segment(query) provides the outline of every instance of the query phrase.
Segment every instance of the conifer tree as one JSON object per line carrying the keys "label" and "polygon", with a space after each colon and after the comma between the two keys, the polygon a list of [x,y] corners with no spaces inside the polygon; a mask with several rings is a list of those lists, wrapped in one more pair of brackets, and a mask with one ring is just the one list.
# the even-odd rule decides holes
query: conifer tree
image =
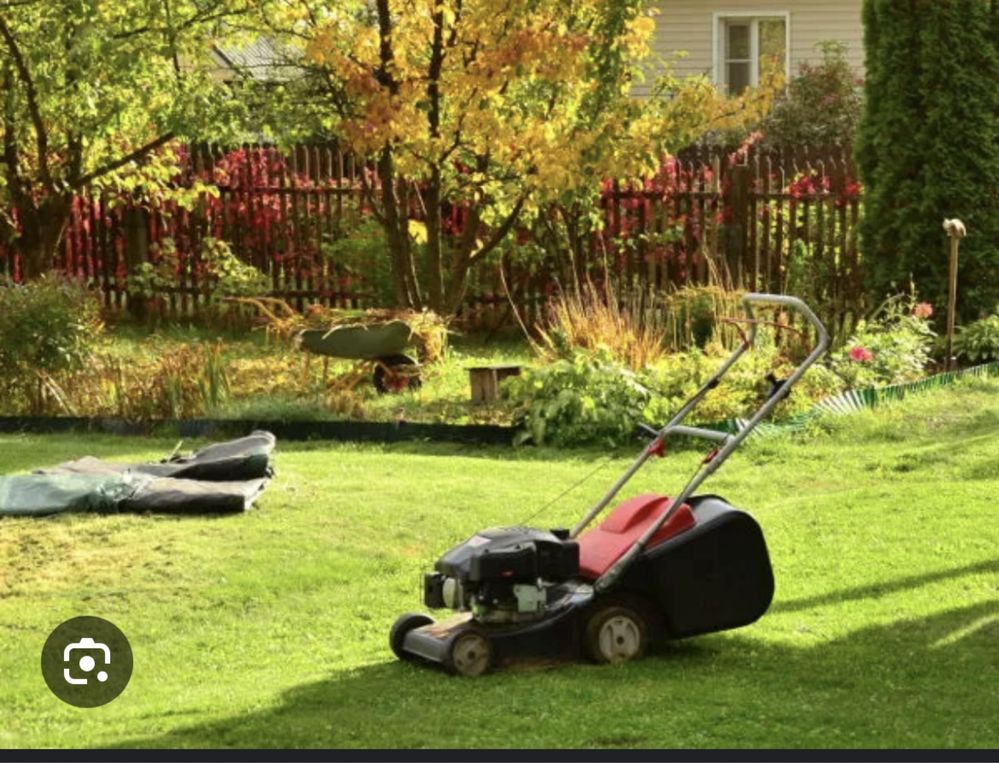
{"label": "conifer tree", "polygon": [[946,297],[947,243],[941,224],[944,218],[961,217],[970,231],[961,248],[960,301],[964,317],[994,310],[999,299],[999,25],[995,0],[908,0],[865,0],[863,12],[866,54],[865,108],[858,141],[858,161],[865,188],[865,212],[860,232],[872,299],[878,300],[888,293],[905,290],[911,277],[922,299],[942,304]]}

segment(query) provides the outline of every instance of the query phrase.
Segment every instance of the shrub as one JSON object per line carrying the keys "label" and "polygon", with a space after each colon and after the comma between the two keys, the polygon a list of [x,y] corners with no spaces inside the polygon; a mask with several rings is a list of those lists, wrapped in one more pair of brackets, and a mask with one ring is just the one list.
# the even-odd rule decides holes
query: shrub
{"label": "shrub", "polygon": [[[225,299],[236,297],[259,297],[267,294],[271,288],[270,279],[260,270],[237,257],[227,242],[207,236],[201,242],[199,253],[200,289],[207,298],[211,312],[217,317],[227,315],[234,308]],[[130,298],[143,300],[143,308],[139,313],[148,317],[157,317],[162,313],[165,293],[178,286],[178,275],[181,270],[181,259],[174,240],[168,236],[154,246],[155,261],[139,262],[128,277],[127,286]]]}
{"label": "shrub", "polygon": [[332,268],[336,269],[342,287],[346,290],[358,291],[371,304],[378,306],[393,305],[397,302],[387,241],[383,227],[374,218],[366,218],[336,238],[323,244],[322,253]]}
{"label": "shrub", "polygon": [[761,127],[767,143],[792,146],[809,145],[814,146],[853,145],[862,107],[863,98],[856,74],[845,58],[846,45],[835,41],[824,41],[817,44],[823,60],[816,64],[806,62],[802,64],[797,75],[789,81],[786,91],[777,99],[770,114],[763,120]]}
{"label": "shrub", "polygon": [[[715,423],[749,415],[757,410],[770,392],[771,386],[766,377],[772,372],[777,379],[788,377],[797,363],[783,356],[770,337],[759,336],[756,349],[743,355],[725,376],[720,384],[705,397],[692,414],[688,422]],[[717,369],[729,354],[721,345],[713,344],[704,351],[695,348],[683,354],[671,355],[648,371],[644,377],[653,396],[643,411],[643,421],[653,426],[663,426]],[[810,409],[815,400],[843,391],[843,380],[818,363],[812,367],[771,414],[772,419],[786,419]]]}
{"label": "shrub", "polygon": [[65,408],[64,394],[51,375],[81,368],[91,356],[102,335],[99,301],[80,283],[48,275],[22,285],[0,284],[0,383],[5,395],[27,397],[32,413],[39,413],[45,408],[47,399],[54,397]]}
{"label": "shrub", "polygon": [[54,373],[82,366],[92,351],[95,337],[101,330],[99,302],[80,282],[62,279],[51,274],[23,285],[6,284],[0,286],[0,367],[6,371],[13,369],[36,369]]}
{"label": "shrub", "polygon": [[927,303],[913,304],[913,300],[904,296],[897,296],[886,301],[869,320],[860,322],[854,334],[844,346],[830,356],[829,367],[843,379],[851,389],[910,381],[922,376],[929,361],[935,335],[928,323],[933,311]]}
{"label": "shrub", "polygon": [[229,244],[221,240],[210,237],[203,239],[200,252],[201,260],[206,273],[212,278],[206,286],[212,302],[218,302],[227,297],[251,297],[265,295],[270,291],[271,283],[267,276],[255,267],[244,262],[233,253]]}
{"label": "shrub", "polygon": [[[524,428],[519,440],[559,446],[593,444],[622,445],[634,440],[636,427],[641,421],[657,428],[662,427],[718,368],[728,354],[718,343],[704,350],[695,347],[684,353],[669,355],[639,374],[614,360],[607,351],[595,353],[579,352],[505,382],[504,392],[520,404],[518,421]],[[758,350],[744,355],[692,413],[687,423],[714,423],[748,415],[758,409],[772,388],[766,376],[772,371],[777,378],[786,378],[796,364],[782,355],[774,343],[762,335]],[[843,380],[819,364],[807,373],[789,397],[780,403],[774,413],[774,418],[787,418],[810,409],[815,400],[842,391]]]}
{"label": "shrub", "polygon": [[955,351],[958,356],[962,356],[972,363],[999,360],[999,314],[995,314],[986,318],[976,321],[961,328],[955,338]]}
{"label": "shrub", "polygon": [[521,404],[516,418],[524,428],[517,442],[533,441],[537,445],[551,444],[559,447],[588,444],[618,445],[634,437],[635,428],[641,417],[642,407],[649,397],[649,392],[630,369],[616,362],[607,352],[595,354],[577,353],[571,358],[564,358],[510,379],[504,383],[504,392]]}

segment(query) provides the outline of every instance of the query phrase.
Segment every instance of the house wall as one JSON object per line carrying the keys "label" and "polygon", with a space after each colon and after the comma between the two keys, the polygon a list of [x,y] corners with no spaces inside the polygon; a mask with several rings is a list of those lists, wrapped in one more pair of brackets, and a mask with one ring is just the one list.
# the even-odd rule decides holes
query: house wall
{"label": "house wall", "polygon": [[[846,59],[862,74],[864,57],[861,12],[862,0],[723,0],[715,2],[704,2],[700,0],[658,0],[650,4],[659,10],[652,47],[654,56],[672,61],[675,73],[681,75],[712,74],[714,57],[713,44],[714,13],[735,12],[788,13],[790,25],[790,72],[795,74],[801,62],[821,60],[821,55],[815,46],[821,41],[834,40],[846,43]],[[648,83],[636,83],[635,92],[640,95],[648,90]],[[680,60],[675,60],[678,51],[686,51],[688,55]]]}

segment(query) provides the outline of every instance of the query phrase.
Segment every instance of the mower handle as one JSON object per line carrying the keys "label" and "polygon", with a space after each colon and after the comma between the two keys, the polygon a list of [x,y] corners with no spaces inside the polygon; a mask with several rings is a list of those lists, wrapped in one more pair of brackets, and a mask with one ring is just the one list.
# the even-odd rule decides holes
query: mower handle
{"label": "mower handle", "polygon": [[685,426],[681,425],[668,426],[658,430],[643,423],[639,425],[643,432],[654,438],[658,438],[661,436],[674,434],[695,437],[699,437],[725,443],[732,436],[727,433],[705,428]]}
{"label": "mower handle", "polygon": [[[801,313],[816,331],[816,344],[813,350],[813,354],[817,351],[820,356],[828,346],[829,340],[828,334],[822,322],[803,300],[797,297],[785,295],[758,293],[749,293],[744,295],[741,301],[747,317],[751,322],[756,318],[753,309],[753,304],[768,305],[779,305],[794,309]],[[749,339],[750,344],[755,336],[756,324],[751,323]]]}
{"label": "mower handle", "polygon": [[[790,391],[792,386],[827,349],[829,342],[828,334],[823,324],[811,309],[799,298],[785,295],[749,293],[742,298],[741,302],[750,324],[750,329],[744,340],[666,425],[654,433],[654,439],[604,495],[571,530],[570,537],[576,538],[611,501],[651,455],[661,452],[662,442],[669,434],[684,434],[709,438],[723,443],[713,455],[705,461],[680,493],[672,499],[667,509],[594,584],[598,591],[606,590],[613,585],[630,565],[642,552],[649,541],[695,491],[728,457],[748,436],[757,425]],[[810,353],[791,374],[766,400],[738,432],[733,435],[695,427],[681,426],[681,422],[706,395],[719,384],[721,379],[741,356],[754,345],[757,329],[753,305],[780,305],[799,311],[816,331],[816,343]],[[644,427],[648,432],[652,427]]]}
{"label": "mower handle", "polygon": [[[703,482],[718,469],[748,436],[758,424],[790,391],[792,386],[827,349],[829,342],[828,334],[823,324],[809,307],[800,298],[784,295],[749,293],[742,298],[742,305],[750,321],[750,330],[744,341],[662,430],[608,493],[572,531],[573,538],[610,502],[623,485],[657,448],[663,438],[672,432],[677,432],[679,423],[708,392],[718,385],[720,379],[745,351],[752,347],[756,336],[753,308],[753,304],[776,304],[798,310],[816,330],[816,343],[810,353],[765,401],[735,435],[725,437],[724,443],[713,456],[705,460],[695,474],[679,494],[672,499],[666,511],[652,523],[622,556],[593,583],[596,590],[603,591],[613,586],[655,535]],[[694,431],[698,428],[683,428]]]}

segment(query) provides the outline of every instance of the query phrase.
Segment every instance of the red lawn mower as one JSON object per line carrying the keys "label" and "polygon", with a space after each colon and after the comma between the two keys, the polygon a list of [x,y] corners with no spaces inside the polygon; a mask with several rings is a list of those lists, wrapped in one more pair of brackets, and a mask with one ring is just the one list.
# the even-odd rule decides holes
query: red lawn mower
{"label": "red lawn mower", "polygon": [[[641,657],[652,640],[681,638],[748,625],[766,613],[773,596],[774,581],[764,536],[755,519],[715,495],[694,495],[694,491],[721,466],[828,347],[828,333],[813,311],[797,297],[750,293],[742,299],[747,318],[728,320],[747,324],[742,343],[662,429],[644,428],[653,439],[626,471],[572,529],[547,531],[523,527],[484,529],[443,555],[424,579],[424,603],[429,609],[453,609],[457,614],[438,623],[425,614],[403,614],[391,628],[390,646],[398,658],[436,664],[458,675],[477,676],[512,658],[562,658],[583,653],[600,663],[620,663]],[[754,317],[753,305],[770,305],[798,310],[814,328],[817,342],[811,352],[786,380],[769,377],[772,387],[769,396],[736,435],[680,424],[754,342],[760,321]],[[584,532],[651,456],[663,454],[666,438],[675,435],[705,438],[718,444],[677,496],[641,495],[620,503],[598,526]]]}

